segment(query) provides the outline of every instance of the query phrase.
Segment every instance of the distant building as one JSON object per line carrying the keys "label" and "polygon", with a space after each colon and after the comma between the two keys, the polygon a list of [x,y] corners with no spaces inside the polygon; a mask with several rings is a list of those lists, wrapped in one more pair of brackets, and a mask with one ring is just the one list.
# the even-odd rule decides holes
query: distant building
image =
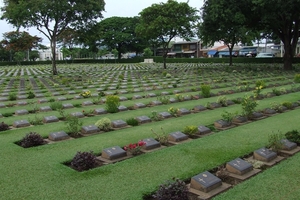
{"label": "distant building", "polygon": [[169,52],[167,53],[168,57],[172,57],[187,58],[195,58],[202,57],[201,46],[201,44],[199,40],[195,40],[191,41],[183,41],[174,43],[171,48]]}
{"label": "distant building", "polygon": [[[39,50],[39,61],[44,61],[51,60],[52,56],[52,54],[51,49],[46,49],[48,50]],[[63,60],[63,55],[61,51],[59,50],[61,49],[56,49],[56,60]]]}

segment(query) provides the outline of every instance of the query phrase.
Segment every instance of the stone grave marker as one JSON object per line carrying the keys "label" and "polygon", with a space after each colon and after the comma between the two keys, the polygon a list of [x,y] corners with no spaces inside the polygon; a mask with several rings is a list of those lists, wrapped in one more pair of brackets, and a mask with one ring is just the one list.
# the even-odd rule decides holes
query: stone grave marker
{"label": "stone grave marker", "polygon": [[141,103],[135,103],[134,106],[135,109],[141,108],[145,108],[147,106],[145,104]]}
{"label": "stone grave marker", "polygon": [[23,99],[27,99],[27,96],[25,95],[18,95],[17,98],[19,100]]}
{"label": "stone grave marker", "polygon": [[161,95],[169,95],[169,92],[165,91],[161,92]]}
{"label": "stone grave marker", "polygon": [[210,103],[210,107],[213,108],[218,108],[222,107],[220,103],[215,102],[211,102],[213,103]]}
{"label": "stone grave marker", "polygon": [[53,91],[52,96],[59,96],[60,94],[60,92],[54,92]]}
{"label": "stone grave marker", "polygon": [[76,92],[74,91],[68,91],[68,94],[76,94]]}
{"label": "stone grave marker", "polygon": [[[127,94],[129,92],[126,90],[120,90],[119,93],[122,94]],[[125,89],[125,88],[124,87],[124,89]]]}
{"label": "stone grave marker", "polygon": [[118,107],[119,111],[127,111],[128,109],[126,106],[122,105],[121,105]]}
{"label": "stone grave marker", "polygon": [[230,126],[231,124],[231,123],[225,120],[221,119],[222,120],[218,120],[214,122],[214,126],[217,128],[225,128]]}
{"label": "stone grave marker", "polygon": [[155,100],[150,103],[153,105],[162,105],[162,102],[157,100]]}
{"label": "stone grave marker", "polygon": [[0,118],[4,117],[3,116],[0,112]]}
{"label": "stone grave marker", "polygon": [[156,97],[156,94],[154,93],[150,93],[146,95],[149,97]]}
{"label": "stone grave marker", "polygon": [[251,118],[256,119],[262,118],[263,116],[263,114],[259,112],[253,112],[251,116]]}
{"label": "stone grave marker", "polygon": [[244,116],[237,116],[233,118],[233,123],[237,123],[238,124],[247,122],[247,118]]}
{"label": "stone grave marker", "polygon": [[43,98],[44,96],[44,94],[36,94],[35,97],[38,98]]}
{"label": "stone grave marker", "polygon": [[30,126],[30,123],[26,120],[16,120],[18,121],[14,121],[13,126],[13,127],[17,128]]}
{"label": "stone grave marker", "polygon": [[0,108],[5,108],[6,107],[5,104],[0,103]]}
{"label": "stone grave marker", "polygon": [[93,105],[93,102],[89,101],[84,101],[82,104],[82,106],[88,106]]}
{"label": "stone grave marker", "polygon": [[40,99],[39,98],[38,103],[45,103],[49,101],[46,99]]}
{"label": "stone grave marker", "polygon": [[65,97],[58,97],[57,100],[60,101],[64,101],[68,99]]}
{"label": "stone grave marker", "polygon": [[0,94],[2,95],[1,96],[5,97],[10,95],[8,94],[10,93],[4,92]]}
{"label": "stone grave marker", "polygon": [[202,105],[198,105],[194,107],[194,110],[197,111],[204,111],[208,109],[204,106]]}
{"label": "stone grave marker", "polygon": [[135,118],[137,119],[136,120],[141,124],[151,122],[151,119],[147,116],[139,116]]}
{"label": "stone grave marker", "polygon": [[73,112],[75,113],[71,113],[71,115],[78,118],[82,118],[86,116],[81,112]]}
{"label": "stone grave marker", "polygon": [[182,115],[190,114],[191,112],[191,111],[185,108],[180,108],[178,111],[179,114]]}
{"label": "stone grave marker", "polygon": [[65,103],[67,104],[62,104],[63,108],[66,109],[70,108],[74,108],[73,104],[69,103]]}
{"label": "stone grave marker", "polygon": [[73,97],[75,98],[73,99],[83,99],[83,97],[79,95],[77,95]]}
{"label": "stone grave marker", "polygon": [[16,103],[18,104],[16,105],[22,106],[27,105],[27,102],[25,101],[21,101]]}
{"label": "stone grave marker", "polygon": [[286,139],[282,139],[281,142],[283,146],[283,150],[285,150],[289,151],[294,149],[297,148],[297,144]]}
{"label": "stone grave marker", "polygon": [[270,108],[266,108],[264,111],[264,114],[268,115],[272,115],[277,113],[276,112],[275,110]]}
{"label": "stone grave marker", "polygon": [[140,95],[133,95],[133,99],[141,99],[143,97]]}
{"label": "stone grave marker", "polygon": [[0,102],[7,101],[8,101],[8,97],[0,97]]}
{"label": "stone grave marker", "polygon": [[231,100],[227,100],[227,105],[234,105],[235,103]]}
{"label": "stone grave marker", "polygon": [[28,110],[24,109],[20,110],[16,110],[15,113],[17,115],[24,115],[29,114]]}
{"label": "stone grave marker", "polygon": [[188,96],[184,96],[183,100],[184,98],[184,102],[185,101],[191,100],[192,98],[189,94]]}
{"label": "stone grave marker", "polygon": [[98,133],[100,130],[97,126],[93,125],[89,125],[87,126],[83,126],[81,129],[81,133],[84,134],[89,134]]}
{"label": "stone grave marker", "polygon": [[55,141],[66,140],[64,139],[69,139],[70,137],[66,132],[62,131],[57,131],[59,132],[53,132],[48,135],[49,140]]}
{"label": "stone grave marker", "polygon": [[127,101],[128,100],[127,97],[121,96],[119,97],[120,101]]}
{"label": "stone grave marker", "polygon": [[173,116],[168,112],[160,112],[159,114],[162,118],[167,119],[165,118],[170,118]]}
{"label": "stone grave marker", "polygon": [[127,152],[125,150],[118,146],[114,146],[114,147],[107,148],[102,150],[102,152],[101,157],[106,159],[113,160],[125,157],[127,156]]}
{"label": "stone grave marker", "polygon": [[122,128],[127,126],[127,123],[125,121],[121,120],[115,120],[111,122],[113,128]]}
{"label": "stone grave marker", "polygon": [[43,122],[46,123],[50,123],[57,122],[60,120],[55,116],[46,116],[43,118]]}
{"label": "stone grave marker", "polygon": [[204,172],[199,174],[191,178],[191,180],[190,187],[197,190],[202,191],[206,193],[207,193],[218,187],[222,185],[222,183],[221,179],[220,179],[209,172],[207,171]]}
{"label": "stone grave marker", "polygon": [[199,135],[200,133],[201,135],[211,133],[211,130],[205,126],[202,125],[198,126]]}
{"label": "stone grave marker", "polygon": [[277,153],[268,149],[264,147],[262,148],[261,148],[257,150],[255,150],[253,154],[253,158],[260,161],[269,162],[277,157]]}
{"label": "stone grave marker", "polygon": [[43,106],[38,109],[42,112],[45,112],[52,111],[51,107],[49,106]]}
{"label": "stone grave marker", "polygon": [[253,168],[252,164],[249,163],[242,159],[238,158],[236,159],[235,159],[231,161],[226,164],[226,168],[229,172],[240,175],[247,174],[245,173],[249,172],[253,170]]}
{"label": "stone grave marker", "polygon": [[178,142],[183,141],[188,139],[188,136],[185,134],[179,131],[175,131],[177,132],[173,132],[168,135],[168,140],[172,142]]}
{"label": "stone grave marker", "polygon": [[98,114],[97,115],[101,114],[105,114],[108,112],[103,108],[98,108],[94,110],[94,114]]}
{"label": "stone grave marker", "polygon": [[148,138],[146,139],[141,140],[146,143],[145,144],[145,145],[142,146],[142,149],[146,150],[150,150],[161,147],[161,144],[159,142],[152,138]]}

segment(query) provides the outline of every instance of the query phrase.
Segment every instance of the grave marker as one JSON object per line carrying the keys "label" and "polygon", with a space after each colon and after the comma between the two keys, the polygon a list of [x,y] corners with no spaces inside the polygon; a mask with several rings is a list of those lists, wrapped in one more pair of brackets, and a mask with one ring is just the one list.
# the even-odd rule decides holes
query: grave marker
{"label": "grave marker", "polygon": [[294,149],[297,148],[297,144],[286,139],[282,139],[281,142],[283,146],[283,150],[285,150],[289,151]]}
{"label": "grave marker", "polygon": [[185,134],[179,131],[175,131],[177,132],[170,133],[168,136],[168,140],[172,142],[178,142],[183,141],[188,139],[188,136]]}
{"label": "grave marker", "polygon": [[89,134],[98,133],[100,130],[97,126],[93,125],[89,125],[87,126],[83,126],[81,129],[81,133],[84,134]]}
{"label": "grave marker", "polygon": [[106,159],[113,160],[125,157],[127,156],[127,152],[120,147],[119,146],[116,146],[108,148],[102,150],[102,152],[101,157]]}
{"label": "grave marker", "polygon": [[161,147],[161,144],[159,142],[152,138],[148,138],[146,139],[141,140],[146,143],[145,144],[145,145],[142,146],[142,149],[146,150],[150,150]]}
{"label": "grave marker", "polygon": [[202,125],[198,126],[199,135],[200,133],[201,135],[211,133],[211,130],[205,126]]}
{"label": "grave marker", "polygon": [[24,109],[20,110],[16,110],[15,113],[17,115],[24,115],[29,114],[28,110]]}
{"label": "grave marker", "polygon": [[67,134],[65,133],[67,132],[61,131],[57,131],[59,132],[54,132],[50,133],[48,137],[50,141],[51,140],[54,141],[58,141],[68,139],[71,137]]}
{"label": "grave marker", "polygon": [[139,116],[135,118],[137,119],[136,120],[141,124],[151,122],[151,119],[147,116]]}
{"label": "grave marker", "polygon": [[170,118],[173,116],[168,112],[160,112],[159,114],[162,118],[167,119],[165,118]]}
{"label": "grave marker", "polygon": [[43,118],[43,122],[46,123],[50,123],[57,122],[60,120],[55,116],[46,116]]}
{"label": "grave marker", "polygon": [[94,114],[98,114],[97,115],[101,114],[105,114],[108,112],[103,108],[98,108],[94,110]]}
{"label": "grave marker", "polygon": [[207,171],[204,172],[193,177],[191,179],[190,187],[200,191],[206,192],[207,193],[218,187],[222,185],[222,183],[221,179],[220,179],[209,172]]}
{"label": "grave marker", "polygon": [[49,106],[43,106],[38,109],[42,112],[52,111],[51,107]]}
{"label": "grave marker", "polygon": [[30,123],[26,120],[16,120],[18,121],[14,121],[13,126],[13,127],[17,128],[30,126]]}
{"label": "grave marker", "polygon": [[122,120],[115,120],[110,123],[112,123],[112,127],[115,128],[120,128],[128,126],[126,125],[128,124],[124,121]]}
{"label": "grave marker", "polygon": [[262,148],[261,148],[257,150],[255,150],[253,154],[253,158],[260,161],[269,162],[277,157],[277,153],[270,150],[264,147]]}
{"label": "grave marker", "polygon": [[245,173],[249,172],[253,170],[253,168],[252,164],[249,163],[242,159],[238,158],[236,159],[231,161],[226,164],[226,168],[229,172],[240,175],[247,174]]}

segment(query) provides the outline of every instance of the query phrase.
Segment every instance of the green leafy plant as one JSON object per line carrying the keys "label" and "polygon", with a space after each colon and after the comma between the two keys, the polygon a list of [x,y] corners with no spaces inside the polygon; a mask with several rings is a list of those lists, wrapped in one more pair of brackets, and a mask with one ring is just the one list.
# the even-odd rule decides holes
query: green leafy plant
{"label": "green leafy plant", "polygon": [[99,120],[95,123],[95,127],[96,125],[100,130],[105,131],[110,131],[112,128],[111,124],[111,120],[108,118],[103,118]]}
{"label": "green leafy plant", "polygon": [[15,93],[9,93],[8,99],[11,101],[13,101],[17,99],[17,94]]}
{"label": "green leafy plant", "polygon": [[78,117],[74,116],[69,114],[69,115],[66,116],[66,122],[65,120],[66,127],[68,134],[75,136],[78,136],[80,133],[81,127],[83,123],[80,121]]}
{"label": "green leafy plant", "polygon": [[75,169],[79,171],[83,171],[91,169],[97,166],[96,157],[93,153],[92,151],[88,152],[80,152],[80,151],[76,153],[76,154],[73,158],[70,164]]}
{"label": "green leafy plant", "polygon": [[284,135],[278,131],[278,133],[272,133],[272,134],[268,136],[268,148],[271,148],[273,151],[277,152],[283,149],[283,146],[282,139],[284,139]]}
{"label": "green leafy plant", "polygon": [[178,113],[179,109],[172,107],[171,106],[168,110],[168,111],[172,116],[177,117],[178,117]]}
{"label": "green leafy plant", "polygon": [[151,132],[155,135],[155,139],[157,139],[161,144],[166,145],[168,142],[168,134],[166,134],[166,133],[161,126],[161,133],[159,133],[155,132],[151,127]]}
{"label": "green leafy plant", "polygon": [[35,98],[35,94],[31,91],[29,91],[27,95],[28,100],[29,99],[31,99]]}
{"label": "green leafy plant", "polygon": [[219,98],[218,96],[217,103],[218,103],[222,105],[224,107],[228,106],[227,105],[227,97],[225,96],[220,96]]}
{"label": "green leafy plant", "polygon": [[131,126],[138,126],[139,125],[138,121],[134,118],[130,118],[126,120],[126,123]]}
{"label": "green leafy plant", "polygon": [[150,117],[149,118],[153,121],[162,121],[163,119],[164,118],[160,115],[159,115],[157,111],[152,111]]}
{"label": "green leafy plant", "polygon": [[242,115],[248,118],[252,117],[251,116],[258,104],[257,101],[249,96],[245,95],[241,102],[242,110]]}
{"label": "green leafy plant", "polygon": [[166,181],[166,183],[160,185],[158,189],[152,197],[158,200],[188,200],[188,189],[184,181],[174,178],[171,180]]}
{"label": "green leafy plant", "polygon": [[50,107],[52,110],[56,110],[57,111],[63,109],[63,107],[62,103],[58,101],[55,101],[50,103]]}
{"label": "green leafy plant", "polygon": [[262,87],[260,88],[262,89],[266,87],[266,84],[264,80],[257,80],[255,84],[257,88],[258,87]]}
{"label": "green leafy plant", "polygon": [[259,86],[255,87],[255,90],[253,92],[254,94],[254,98],[256,98],[260,97],[261,90],[263,89],[263,86]]}
{"label": "green leafy plant", "polygon": [[180,102],[183,101],[184,101],[184,96],[180,94],[175,94],[175,99]]}
{"label": "green leafy plant", "polygon": [[300,74],[295,74],[294,78],[294,82],[299,83],[300,83]]}
{"label": "green leafy plant", "polygon": [[163,103],[161,104],[169,104],[170,102],[170,97],[166,95],[161,95],[157,97],[157,100],[161,102]]}
{"label": "green leafy plant", "polygon": [[38,116],[38,115],[35,114],[34,118],[33,119],[29,118],[28,119],[29,123],[33,125],[42,125],[43,123],[43,118]]}
{"label": "green leafy plant", "polygon": [[9,127],[6,123],[2,122],[0,124],[0,131],[4,131],[9,130]]}
{"label": "green leafy plant", "polygon": [[41,145],[45,144],[45,142],[42,136],[39,134],[35,132],[31,132],[28,134],[26,134],[26,136],[22,138],[19,142],[20,146],[25,147],[23,148],[27,148]]}
{"label": "green leafy plant", "polygon": [[198,133],[198,127],[193,125],[188,125],[187,127],[186,125],[182,132],[185,134],[190,135],[190,136],[194,135]]}
{"label": "green leafy plant", "polygon": [[79,96],[82,96],[83,98],[87,98],[91,97],[91,91],[87,90],[89,91],[85,91],[79,94]]}
{"label": "green leafy plant", "polygon": [[108,95],[106,98],[106,103],[105,101],[106,107],[107,112],[111,113],[115,113],[119,111],[118,107],[120,106],[120,98],[116,95]]}
{"label": "green leafy plant", "polygon": [[287,139],[292,142],[294,142],[298,144],[300,144],[300,132],[296,130],[291,130],[293,131],[289,131],[285,133],[285,135],[286,139]]}
{"label": "green leafy plant", "polygon": [[281,104],[283,104],[281,105],[289,109],[292,109],[293,107],[293,106],[292,102],[286,101],[281,103]]}
{"label": "green leafy plant", "polygon": [[237,112],[231,113],[233,112],[223,111],[223,113],[221,115],[223,120],[224,120],[230,123],[232,122],[234,118],[237,114]]}
{"label": "green leafy plant", "polygon": [[202,84],[201,87],[201,95],[206,98],[210,97],[211,96],[210,92],[211,88],[210,85],[204,84]]}
{"label": "green leafy plant", "polygon": [[273,88],[272,91],[276,96],[280,96],[281,95],[281,91],[276,88]]}

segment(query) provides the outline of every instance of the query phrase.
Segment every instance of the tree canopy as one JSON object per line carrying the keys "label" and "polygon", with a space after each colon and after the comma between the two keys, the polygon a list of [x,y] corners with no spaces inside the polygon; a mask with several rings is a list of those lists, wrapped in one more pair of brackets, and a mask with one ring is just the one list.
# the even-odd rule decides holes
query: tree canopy
{"label": "tree canopy", "polygon": [[52,52],[52,67],[54,75],[58,74],[56,66],[56,44],[58,36],[68,27],[76,29],[85,28],[91,24],[96,23],[99,18],[102,18],[102,12],[104,9],[105,4],[104,0],[50,0],[4,0],[4,5],[1,9],[3,13],[1,18],[7,20],[11,24],[18,28],[21,27],[27,28],[28,27],[35,27],[49,39]]}
{"label": "tree canopy", "polygon": [[204,44],[213,45],[215,41],[222,41],[226,45],[227,45],[230,52],[230,59],[229,64],[232,65],[232,51],[235,44],[242,43],[251,43],[251,40],[254,39],[255,35],[254,31],[253,31],[246,26],[247,17],[248,17],[244,10],[245,6],[250,5],[248,0],[241,1],[235,0],[207,0],[202,8],[202,17],[203,21],[200,25],[199,30],[199,36],[202,40]]}
{"label": "tree canopy", "polygon": [[178,37],[184,38],[186,39],[195,35],[195,27],[196,23],[199,18],[197,14],[197,9],[191,7],[185,2],[178,3],[177,1],[172,0],[168,0],[166,3],[152,4],[152,6],[146,8],[139,13],[140,17],[140,22],[135,30],[137,34],[144,37],[148,40],[157,40],[159,46],[162,46],[164,53],[163,52],[164,64],[164,68],[166,68],[167,49],[170,42],[173,38]]}

